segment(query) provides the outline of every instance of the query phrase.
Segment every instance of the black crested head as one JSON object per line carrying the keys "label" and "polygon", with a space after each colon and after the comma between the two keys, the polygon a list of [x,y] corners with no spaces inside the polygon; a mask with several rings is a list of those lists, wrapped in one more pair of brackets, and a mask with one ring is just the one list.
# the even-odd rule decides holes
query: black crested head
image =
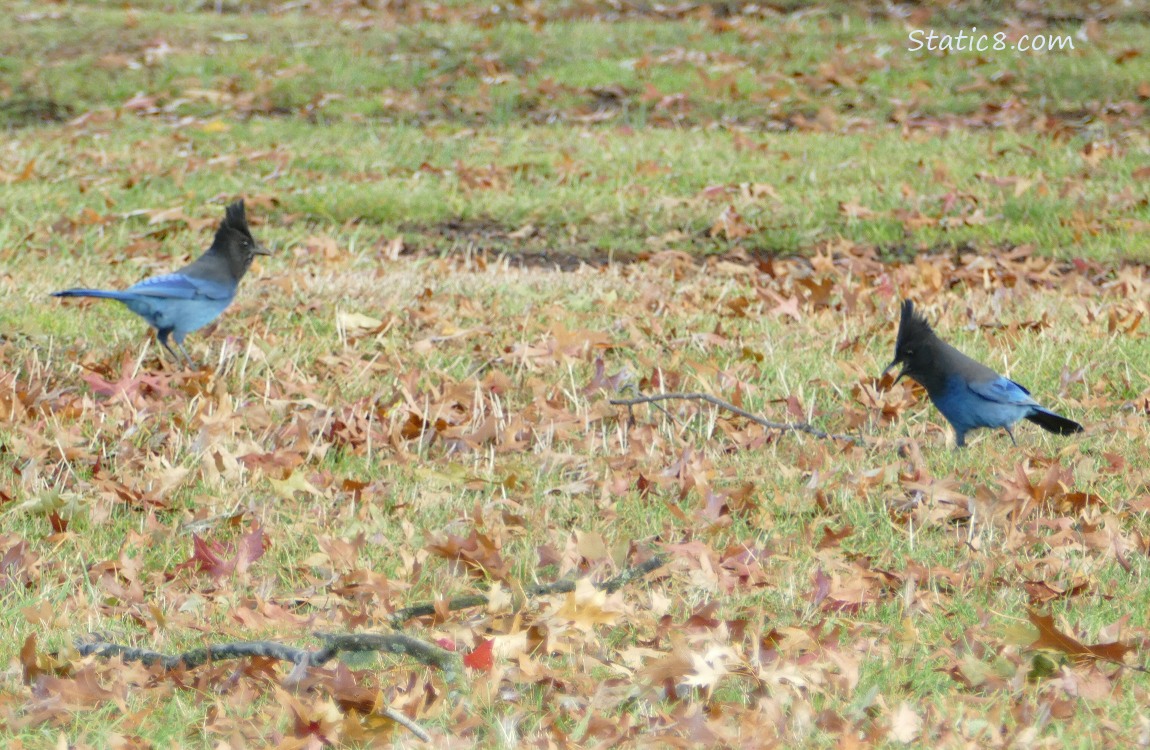
{"label": "black crested head", "polygon": [[229,270],[236,279],[241,278],[250,266],[255,255],[269,255],[270,253],[255,240],[247,223],[244,202],[241,198],[225,208],[225,216],[217,230],[210,252],[221,254],[226,258]]}
{"label": "black crested head", "polygon": [[924,316],[916,310],[912,301],[908,299],[903,302],[900,321],[896,341],[894,358],[883,373],[902,363],[903,368],[894,382],[908,375],[925,386],[924,377],[929,375],[931,362],[933,358],[932,350],[936,337],[930,325]]}
{"label": "black crested head", "polygon": [[928,340],[935,335],[931,326],[924,316],[915,309],[913,301],[908,299],[903,302],[898,332],[896,340],[896,354],[913,352],[904,352],[908,347],[912,348],[917,344]]}

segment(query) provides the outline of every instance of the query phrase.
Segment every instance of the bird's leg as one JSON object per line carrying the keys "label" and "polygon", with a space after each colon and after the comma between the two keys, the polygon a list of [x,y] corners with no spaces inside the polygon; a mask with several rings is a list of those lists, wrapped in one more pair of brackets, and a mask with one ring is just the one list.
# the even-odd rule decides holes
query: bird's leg
{"label": "bird's leg", "polygon": [[1006,426],[1004,428],[1007,433],[1010,437],[1014,446],[1017,446],[1017,442],[1010,427]]}
{"label": "bird's leg", "polygon": [[194,361],[187,352],[181,340],[177,340],[177,345],[184,356],[186,360],[188,368],[193,371],[198,371],[198,367]]}
{"label": "bird's leg", "polygon": [[180,368],[189,367],[193,370],[196,369],[194,365],[183,346],[182,341],[177,338],[176,343],[183,355],[183,358],[172,347],[169,343],[170,329],[166,330],[158,330],[157,337],[161,344],[172,357]]}
{"label": "bird's leg", "polygon": [[179,366],[183,367],[183,362],[177,353],[168,342],[168,337],[166,333],[161,332],[157,337],[160,343],[171,356]]}

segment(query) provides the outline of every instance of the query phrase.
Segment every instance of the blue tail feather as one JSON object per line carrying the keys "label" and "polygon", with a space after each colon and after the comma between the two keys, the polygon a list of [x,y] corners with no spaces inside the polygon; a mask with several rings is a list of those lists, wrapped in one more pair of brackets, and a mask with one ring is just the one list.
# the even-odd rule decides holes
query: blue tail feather
{"label": "blue tail feather", "polygon": [[125,301],[138,299],[138,295],[133,293],[120,291],[78,288],[74,288],[51,293],[55,297],[87,297],[113,299],[120,301]]}

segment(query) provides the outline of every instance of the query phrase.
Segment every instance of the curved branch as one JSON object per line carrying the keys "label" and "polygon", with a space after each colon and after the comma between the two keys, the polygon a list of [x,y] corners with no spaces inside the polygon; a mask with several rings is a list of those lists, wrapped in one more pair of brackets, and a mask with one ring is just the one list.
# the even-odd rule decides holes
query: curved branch
{"label": "curved branch", "polygon": [[[227,643],[192,649],[178,654],[170,654],[113,643],[100,636],[78,641],[75,647],[82,656],[94,655],[104,658],[120,657],[126,661],[138,661],[149,665],[158,664],[167,669],[192,669],[211,662],[255,656],[270,658],[298,665],[320,666],[335,658],[341,653],[382,652],[411,657],[421,663],[452,673],[457,671],[459,656],[426,641],[400,633],[314,633],[324,644],[314,651],[272,641],[255,641]],[[664,565],[666,560],[656,555],[608,580],[595,584],[598,589],[612,593]],[[574,580],[561,580],[551,583],[531,586],[526,591],[528,598],[575,591]],[[409,619],[433,614],[437,611],[434,602],[405,608],[392,614],[390,621],[397,626]],[[487,604],[489,598],[480,594],[448,600],[447,611],[453,611]]]}
{"label": "curved branch", "polygon": [[609,404],[626,406],[630,409],[637,404],[654,403],[667,400],[686,400],[703,401],[733,413],[765,428],[786,431],[802,432],[821,439],[829,439],[846,441],[856,445],[863,445],[864,441],[859,437],[842,434],[830,433],[820,430],[807,423],[786,423],[770,421],[715,396],[699,392],[677,392],[649,395],[640,395],[634,398],[624,399],[610,399]]}
{"label": "curved branch", "polygon": [[95,655],[104,658],[120,657],[126,661],[138,661],[149,665],[158,664],[167,669],[185,668],[192,669],[211,662],[255,656],[264,657],[306,666],[322,666],[342,652],[351,653],[374,651],[410,656],[422,663],[448,671],[454,668],[457,656],[430,643],[399,633],[381,634],[367,633],[335,634],[315,633],[325,643],[322,647],[313,651],[273,641],[234,642],[207,646],[172,655],[146,649],[134,648],[110,642],[99,637],[76,643],[77,649],[82,656]]}
{"label": "curved branch", "polygon": [[[486,605],[489,600],[485,595],[469,595],[450,599],[437,610],[435,603],[424,603],[403,608],[392,613],[388,619],[391,626],[397,628],[409,619],[434,615],[438,611],[451,612]],[[595,584],[601,590],[612,593],[664,565],[665,561],[661,556],[655,555],[645,561],[625,570],[611,579]],[[574,591],[576,584],[574,580],[565,579],[546,584],[536,584],[525,588],[525,593],[530,598]]]}

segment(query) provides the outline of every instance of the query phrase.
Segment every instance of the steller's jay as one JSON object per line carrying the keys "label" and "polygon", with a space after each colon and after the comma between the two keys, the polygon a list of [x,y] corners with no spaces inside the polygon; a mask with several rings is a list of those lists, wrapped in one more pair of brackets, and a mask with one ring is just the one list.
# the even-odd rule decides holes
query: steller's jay
{"label": "steller's jay", "polygon": [[904,367],[895,380],[909,376],[924,387],[933,403],[955,429],[957,447],[965,446],[965,433],[974,428],[1004,428],[1015,444],[1011,426],[1021,419],[1026,419],[1051,432],[1066,435],[1083,431],[1081,425],[1040,406],[1026,388],[968,357],[943,341],[935,334],[926,319],[914,309],[913,301],[905,300],[902,307],[894,359],[884,373],[901,363]]}
{"label": "steller's jay", "polygon": [[236,295],[238,283],[250,266],[255,255],[270,255],[269,251],[255,241],[246,222],[244,202],[240,200],[227,206],[225,216],[216,232],[212,245],[201,257],[173,273],[145,279],[123,291],[74,288],[52,293],[57,297],[92,297],[118,300],[156,329],[158,340],[179,363],[180,358],[168,343],[169,336],[174,340],[189,365],[193,363],[183,346],[185,336],[215,320],[229,305]]}

